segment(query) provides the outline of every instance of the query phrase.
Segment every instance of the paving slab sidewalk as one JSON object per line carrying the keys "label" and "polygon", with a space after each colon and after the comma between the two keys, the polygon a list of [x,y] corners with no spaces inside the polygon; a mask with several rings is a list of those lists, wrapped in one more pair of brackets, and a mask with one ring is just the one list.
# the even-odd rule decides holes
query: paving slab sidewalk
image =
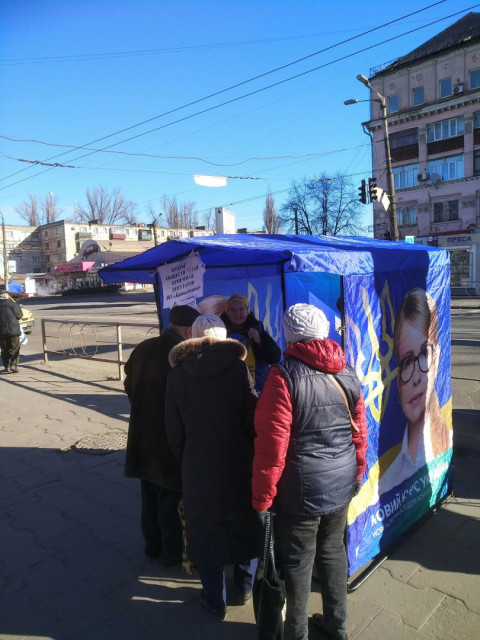
{"label": "paving slab sidewalk", "polygon": [[[123,477],[123,462],[129,407],[121,382],[112,378],[112,367],[81,360],[60,360],[46,364],[33,359],[22,366],[18,375],[0,376],[0,513],[0,639],[105,640],[256,639],[252,604],[230,608],[224,623],[208,619],[199,604],[200,581],[178,569],[166,572],[158,563],[145,560],[139,524],[139,482]],[[415,533],[356,591],[349,595],[349,638],[361,640],[409,639],[476,640],[480,637],[480,475],[477,462],[480,454],[479,411],[455,413],[455,497]],[[310,612],[321,611],[321,598],[314,584]],[[321,638],[312,628],[310,638]]]}

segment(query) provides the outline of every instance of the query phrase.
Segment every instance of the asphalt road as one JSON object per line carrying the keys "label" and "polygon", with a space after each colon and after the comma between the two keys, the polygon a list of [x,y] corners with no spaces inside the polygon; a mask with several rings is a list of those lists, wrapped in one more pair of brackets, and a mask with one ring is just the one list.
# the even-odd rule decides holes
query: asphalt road
{"label": "asphalt road", "polygon": [[[43,298],[32,298],[24,301],[25,306],[30,308],[34,314],[36,325],[29,337],[29,344],[22,349],[22,357],[32,359],[42,357],[42,339],[41,320],[46,320],[47,348],[53,350],[65,350],[71,353],[112,359],[116,359],[116,328],[100,326],[104,323],[122,323],[121,334],[123,346],[122,358],[125,362],[133,348],[144,339],[158,334],[158,323],[154,294],[141,292],[123,292],[111,294],[69,297],[54,296]],[[479,308],[463,309],[452,308],[451,317],[453,410],[480,410],[480,303]],[[77,322],[73,328],[60,322]],[[56,357],[49,355],[50,361]]]}

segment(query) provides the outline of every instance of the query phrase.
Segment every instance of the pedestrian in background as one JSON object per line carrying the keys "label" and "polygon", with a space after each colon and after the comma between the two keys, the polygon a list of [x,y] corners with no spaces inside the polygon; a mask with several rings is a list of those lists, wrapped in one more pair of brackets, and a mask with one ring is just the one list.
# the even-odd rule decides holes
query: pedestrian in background
{"label": "pedestrian in background", "polygon": [[178,507],[181,496],[180,466],[174,457],[167,441],[165,429],[165,396],[168,372],[170,368],[168,357],[171,349],[182,341],[191,337],[191,324],[201,314],[189,305],[174,306],[169,313],[170,326],[162,331],[161,335],[144,341],[135,348],[125,366],[125,389],[131,404],[131,410],[126,453],[125,476],[139,478],[141,482],[141,527],[145,543],[145,555],[151,558],[160,557],[164,567],[174,566],[182,561],[183,539]]}
{"label": "pedestrian in background", "polygon": [[18,373],[18,365],[20,350],[20,342],[21,330],[19,321],[22,317],[22,309],[15,301],[11,299],[8,292],[0,293],[0,351],[5,373]]}
{"label": "pedestrian in background", "polygon": [[282,352],[273,339],[265,330],[263,325],[250,310],[248,299],[240,294],[233,294],[227,301],[224,312],[221,317],[227,329],[227,336],[238,340],[245,346],[247,352],[246,363],[253,380],[258,394],[262,391],[265,380],[271,365],[280,361]]}
{"label": "pedestrian in background", "polygon": [[255,455],[253,469],[253,505],[260,514],[274,506],[277,515],[273,518],[276,549],[285,581],[287,606],[284,626],[285,640],[308,640],[308,610],[314,561],[321,584],[323,615],[315,613],[311,621],[327,638],[347,640],[347,560],[344,539],[348,505],[361,481],[366,465],[367,432],[366,417],[360,384],[353,368],[346,364],[345,354],[339,345],[328,338],[329,322],[321,310],[309,304],[296,304],[285,312],[283,322],[286,348],[284,361],[271,368],[257,406],[255,417]]}
{"label": "pedestrian in background", "polygon": [[258,555],[261,549],[262,527],[252,504],[251,482],[254,438],[253,418],[257,397],[245,362],[246,348],[236,340],[226,339],[226,327],[216,314],[205,314],[196,319],[192,327],[192,339],[176,346],[170,353],[172,368],[168,377],[166,404],[166,425],[168,440],[182,468],[182,482],[188,559],[196,564],[203,587],[200,603],[215,619],[224,620],[226,613],[227,603],[224,567],[233,564],[236,592],[233,597],[235,604],[245,604],[251,596]]}

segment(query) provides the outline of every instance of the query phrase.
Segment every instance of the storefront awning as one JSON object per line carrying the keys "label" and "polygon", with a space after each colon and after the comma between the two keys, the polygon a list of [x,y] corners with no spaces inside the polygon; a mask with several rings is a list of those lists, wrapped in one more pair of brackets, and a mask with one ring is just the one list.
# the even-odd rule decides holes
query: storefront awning
{"label": "storefront awning", "polygon": [[87,262],[83,261],[82,262],[72,263],[66,263],[55,267],[55,271],[63,273],[85,272],[91,269],[95,263],[90,261]]}

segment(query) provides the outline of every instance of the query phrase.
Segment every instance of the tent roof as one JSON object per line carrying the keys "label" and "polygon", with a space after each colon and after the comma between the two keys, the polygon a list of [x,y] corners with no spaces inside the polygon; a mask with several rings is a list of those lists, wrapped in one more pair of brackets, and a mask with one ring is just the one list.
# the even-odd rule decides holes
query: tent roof
{"label": "tent roof", "polygon": [[448,251],[426,246],[372,239],[364,237],[271,235],[232,234],[170,240],[143,253],[101,269],[98,273],[105,282],[135,282],[152,283],[155,269],[159,266],[185,258],[192,251],[198,251],[207,269],[218,269],[217,277],[231,273],[231,268],[273,266],[286,272],[324,272],[342,275],[367,274],[376,271],[403,271],[407,269],[425,269],[445,266],[449,263]]}

